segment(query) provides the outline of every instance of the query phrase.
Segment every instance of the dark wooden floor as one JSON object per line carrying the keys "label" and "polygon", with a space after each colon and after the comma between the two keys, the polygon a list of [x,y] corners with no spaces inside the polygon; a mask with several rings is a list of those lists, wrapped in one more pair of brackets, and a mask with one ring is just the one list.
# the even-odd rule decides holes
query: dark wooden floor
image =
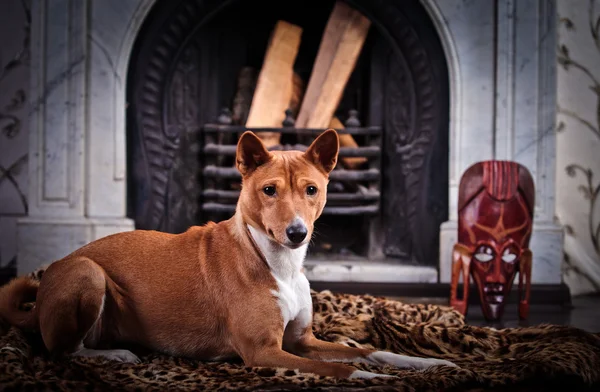
{"label": "dark wooden floor", "polygon": [[480,308],[472,307],[473,313],[469,314],[468,322],[472,324],[493,326],[497,328],[536,325],[544,323],[556,324],[573,326],[591,332],[600,333],[600,295],[573,297],[571,306],[558,306],[544,305],[532,306],[530,309],[530,315],[527,321],[520,321],[518,317],[517,306],[515,305],[510,306],[505,310],[505,314],[503,322],[496,325],[485,321]]}
{"label": "dark wooden floor", "polygon": [[[466,321],[470,324],[481,326],[488,326],[496,328],[508,328],[520,326],[532,326],[545,323],[573,326],[585,330],[589,332],[600,333],[600,295],[572,297],[572,304],[568,306],[548,305],[532,305],[530,309],[530,314],[528,320],[524,321],[519,320],[516,304],[509,303],[505,309],[502,322],[496,323],[487,322],[483,316],[481,309],[478,305],[470,305]],[[398,298],[404,302],[421,303],[431,303],[447,305],[447,299],[419,298]]]}

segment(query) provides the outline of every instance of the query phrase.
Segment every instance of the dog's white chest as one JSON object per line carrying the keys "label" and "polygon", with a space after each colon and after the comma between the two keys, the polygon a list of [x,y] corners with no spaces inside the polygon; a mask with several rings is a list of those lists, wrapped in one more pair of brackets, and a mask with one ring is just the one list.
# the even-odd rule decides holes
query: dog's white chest
{"label": "dog's white chest", "polygon": [[310,316],[312,313],[312,302],[310,294],[309,282],[303,273],[297,272],[293,278],[285,281],[273,275],[277,283],[278,289],[272,291],[273,295],[277,298],[279,307],[282,313],[284,330],[290,321],[297,320],[299,325],[307,325],[310,321]]}
{"label": "dog's white chest", "polygon": [[290,321],[297,321],[293,324],[299,328],[303,328],[311,322],[312,312],[312,302],[309,283],[306,277],[301,271],[302,266],[307,250],[307,244],[297,249],[290,249],[274,243],[267,238],[264,234],[250,226],[248,226],[251,235],[263,254],[271,270],[271,273],[277,284],[277,290],[272,290],[272,293],[276,298],[282,315],[284,331]]}

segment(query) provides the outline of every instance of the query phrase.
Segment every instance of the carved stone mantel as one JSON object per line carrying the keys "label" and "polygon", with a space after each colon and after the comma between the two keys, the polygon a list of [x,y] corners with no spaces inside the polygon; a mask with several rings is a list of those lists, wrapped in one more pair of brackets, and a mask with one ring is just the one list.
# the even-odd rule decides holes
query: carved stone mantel
{"label": "carved stone mantel", "polygon": [[[115,232],[134,229],[133,222],[126,217],[126,91],[127,67],[136,35],[155,0],[32,0],[31,82],[31,105],[29,215],[19,222],[18,245],[18,273],[25,273],[65,255],[87,242]],[[531,246],[534,255],[533,283],[561,283],[562,231],[554,216],[555,141],[554,130],[555,106],[555,33],[556,27],[554,1],[536,0],[525,2],[502,0],[496,2],[452,0],[420,0],[436,26],[445,50],[450,76],[451,101],[449,186],[450,220],[441,227],[439,281],[450,282],[451,249],[456,239],[457,189],[462,172],[474,162],[489,159],[513,159],[526,166],[534,177],[537,190],[535,223]]]}

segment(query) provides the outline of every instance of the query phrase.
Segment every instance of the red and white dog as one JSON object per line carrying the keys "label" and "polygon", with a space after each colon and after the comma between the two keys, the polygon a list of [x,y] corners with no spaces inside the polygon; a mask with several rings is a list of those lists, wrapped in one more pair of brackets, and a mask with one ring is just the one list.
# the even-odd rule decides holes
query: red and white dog
{"label": "red and white dog", "polygon": [[[235,215],[228,220],[190,229],[179,235],[139,230],[112,235],[90,243],[48,267],[39,284],[27,277],[16,278],[0,290],[0,317],[22,328],[38,329],[49,352],[79,356],[103,356],[113,360],[137,362],[138,358],[128,350],[118,349],[119,344],[132,343],[169,354],[206,360],[222,360],[240,356],[247,366],[282,367],[320,375],[344,378],[370,378],[384,375],[361,371],[340,362],[362,362],[377,365],[389,364],[402,368],[424,369],[436,365],[456,366],[444,360],[411,357],[387,352],[354,348],[318,340],[312,333],[312,306],[308,280],[301,270],[314,224],[324,208],[329,174],[336,164],[339,147],[338,134],[333,130],[327,130],[314,141],[307,151],[268,152],[259,138],[250,132],[244,133],[238,142],[236,164],[243,177],[243,184]],[[32,311],[19,310],[19,305],[28,300],[36,302]]]}

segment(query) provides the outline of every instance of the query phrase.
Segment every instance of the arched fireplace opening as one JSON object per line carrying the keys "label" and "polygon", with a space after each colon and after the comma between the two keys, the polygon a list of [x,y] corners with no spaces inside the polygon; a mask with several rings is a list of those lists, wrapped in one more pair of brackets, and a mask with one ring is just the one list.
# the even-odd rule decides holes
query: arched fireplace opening
{"label": "arched fireplace opening", "polygon": [[[260,71],[270,35],[278,19],[303,27],[302,39],[294,70],[304,82],[308,81],[323,32],[335,1],[309,0],[303,2],[187,0],[170,1],[162,0],[155,4],[137,37],[129,67],[127,85],[128,216],[135,221],[137,228],[180,233],[192,225],[228,218],[235,201],[235,178],[216,175],[215,168],[231,169],[231,154],[214,155],[209,150],[216,144],[221,152],[236,141],[234,132],[226,136],[211,131],[215,126],[233,121],[222,108],[231,109],[242,69]],[[354,136],[359,146],[378,151],[363,168],[330,183],[328,209],[319,221],[315,240],[308,257],[315,259],[342,260],[383,260],[438,267],[439,227],[448,217],[449,82],[445,56],[435,28],[419,1],[347,1],[372,21],[368,36],[336,114],[347,126],[367,130]],[[289,132],[283,135],[282,144],[308,143]]]}

